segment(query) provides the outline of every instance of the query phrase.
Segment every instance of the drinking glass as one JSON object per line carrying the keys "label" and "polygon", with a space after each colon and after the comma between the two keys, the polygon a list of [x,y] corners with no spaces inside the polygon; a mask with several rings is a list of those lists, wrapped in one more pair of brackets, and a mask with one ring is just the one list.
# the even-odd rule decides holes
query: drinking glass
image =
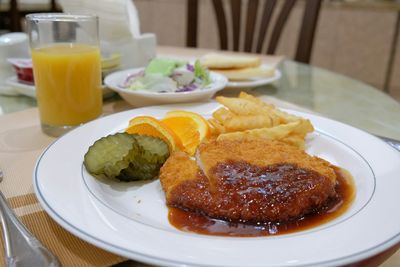
{"label": "drinking glass", "polygon": [[31,50],[36,93],[42,130],[46,134],[57,137],[77,126],[94,119],[101,115],[102,111],[101,68],[101,60],[98,33],[98,17],[90,15],[76,15],[57,13],[41,13],[26,15]]}

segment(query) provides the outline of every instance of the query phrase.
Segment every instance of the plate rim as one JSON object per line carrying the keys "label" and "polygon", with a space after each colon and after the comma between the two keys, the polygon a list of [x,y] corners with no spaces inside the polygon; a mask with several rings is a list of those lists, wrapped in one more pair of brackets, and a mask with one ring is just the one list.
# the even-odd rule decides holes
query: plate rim
{"label": "plate rim", "polygon": [[[73,225],[66,221],[55,211],[54,211],[50,205],[46,203],[45,198],[41,193],[37,181],[38,177],[37,173],[40,161],[45,154],[54,144],[61,139],[57,139],[44,150],[36,162],[33,177],[35,194],[41,196],[37,198],[48,214],[54,219],[63,227],[74,234],[82,238],[90,243],[93,243],[83,237],[88,237],[88,234],[77,228]],[[400,232],[394,236],[387,240],[367,250],[338,259],[329,261],[303,265],[295,265],[298,266],[327,266],[333,264],[344,264],[353,262],[378,253],[390,247],[394,244],[400,242]],[[186,264],[178,261],[172,261],[168,259],[158,258],[155,256],[151,256],[128,250],[120,247],[116,247],[112,244],[105,244],[106,248],[103,246],[105,241],[89,234],[90,238],[96,240],[94,245],[99,246],[116,253],[121,254],[121,250],[124,250],[131,255],[135,255],[135,259],[154,264],[171,264],[174,266],[182,266]],[[329,121],[349,126],[349,125],[318,115],[300,111],[294,111],[303,114],[307,114],[329,120]],[[190,264],[194,266],[221,266],[219,265],[211,265],[195,264],[197,265]],[[132,110],[121,112],[109,115],[107,117],[122,113],[132,112]],[[350,126],[351,127],[361,131],[369,135],[371,135],[363,130]],[[291,109],[282,109],[286,111]],[[67,226],[63,224],[61,224],[66,222]],[[350,146],[350,148],[354,150],[354,148]],[[103,119],[100,118],[96,120]],[[391,146],[385,144],[389,147]],[[349,144],[343,143],[347,145]]]}

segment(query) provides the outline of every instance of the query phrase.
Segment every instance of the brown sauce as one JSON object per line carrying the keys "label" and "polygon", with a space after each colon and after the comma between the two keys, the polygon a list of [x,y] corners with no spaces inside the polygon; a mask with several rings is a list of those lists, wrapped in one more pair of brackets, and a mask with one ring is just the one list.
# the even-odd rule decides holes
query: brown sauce
{"label": "brown sauce", "polygon": [[345,170],[336,167],[334,168],[337,178],[337,183],[336,187],[337,197],[328,202],[324,207],[313,213],[302,217],[298,219],[285,222],[277,222],[250,224],[240,223],[234,223],[209,217],[177,208],[169,208],[169,220],[171,224],[182,231],[193,232],[206,235],[229,236],[247,237],[286,234],[305,230],[322,225],[342,215],[351,205],[355,195],[355,187],[351,175]]}

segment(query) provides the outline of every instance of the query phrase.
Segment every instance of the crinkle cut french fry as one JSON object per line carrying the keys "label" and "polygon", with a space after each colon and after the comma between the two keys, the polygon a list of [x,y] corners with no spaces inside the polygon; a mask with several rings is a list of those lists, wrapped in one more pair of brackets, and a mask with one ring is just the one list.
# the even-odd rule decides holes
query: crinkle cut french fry
{"label": "crinkle cut french fry", "polygon": [[244,92],[241,92],[238,98],[220,97],[215,98],[225,107],[219,109],[213,113],[213,119],[210,120],[210,124],[216,129],[215,132],[218,140],[223,140],[227,139],[234,140],[249,140],[261,138],[267,139],[278,140],[282,141],[300,148],[304,148],[305,140],[306,135],[314,130],[313,126],[309,120],[285,112],[278,109],[272,104],[265,103],[262,100]]}
{"label": "crinkle cut french fry", "polygon": [[269,128],[264,128],[248,130],[239,132],[235,132],[220,134],[217,138],[218,142],[220,140],[252,140],[260,138],[272,140],[280,140],[289,135],[300,123],[300,121],[296,121],[298,122],[293,122],[288,124],[284,124],[277,126]]}
{"label": "crinkle cut french fry", "polygon": [[223,122],[223,124],[228,132],[239,131],[249,130],[259,128],[272,127],[272,118],[267,115],[249,115],[245,116],[234,116],[229,118]]}
{"label": "crinkle cut french fry", "polygon": [[234,98],[219,96],[215,98],[218,102],[228,108],[229,110],[237,115],[253,115],[260,114],[260,106],[255,103],[246,99]]}
{"label": "crinkle cut french fry", "polygon": [[300,122],[298,126],[294,129],[292,133],[295,134],[300,135],[304,137],[308,133],[310,133],[314,131],[314,128],[311,123],[308,119],[299,119],[301,120],[297,120]]}
{"label": "crinkle cut french fry", "polygon": [[272,127],[277,126],[282,124],[282,122],[281,118],[276,115],[273,111],[269,112],[268,114],[270,117],[272,121],[272,126],[274,126]]}
{"label": "crinkle cut french fry", "polygon": [[[263,110],[268,113],[272,113],[274,117],[279,117],[280,121],[279,124],[282,123],[286,123],[295,121],[300,119],[300,118],[294,115],[289,114],[276,108],[274,105],[266,103],[263,101],[251,95],[244,92],[240,92],[239,98],[246,99],[252,102],[257,104],[261,107],[263,107]],[[275,123],[277,120],[276,118]],[[278,124],[273,124],[276,125]]]}
{"label": "crinkle cut french fry", "polygon": [[304,150],[305,144],[304,136],[298,135],[289,134],[289,135],[285,137],[282,139],[280,140],[286,143],[297,147]]}
{"label": "crinkle cut french fry", "polygon": [[[267,114],[271,117],[273,126],[276,126],[280,124],[289,122],[285,115],[286,114],[280,113],[280,110],[279,110],[272,104],[267,103],[251,95],[244,92],[239,93],[239,98],[245,99],[250,101],[258,105],[259,107],[259,113],[262,114]],[[291,119],[290,121],[295,121]]]}
{"label": "crinkle cut french fry", "polygon": [[260,106],[266,107],[271,109],[275,109],[275,106],[272,104],[267,103],[257,98],[252,95],[248,94],[245,92],[240,92],[239,97],[239,98],[244,99],[246,99],[254,103],[255,103]]}
{"label": "crinkle cut french fry", "polygon": [[232,112],[225,108],[220,108],[213,112],[212,116],[222,124],[224,124],[224,122],[234,116],[234,114]]}
{"label": "crinkle cut french fry", "polygon": [[301,118],[299,117],[280,110],[278,109],[276,109],[272,111],[275,115],[279,117],[281,121],[281,123],[286,123],[301,120]]}
{"label": "crinkle cut french fry", "polygon": [[235,131],[239,131],[251,129],[269,127],[273,126],[273,120],[268,114],[252,115],[237,115],[225,108],[220,108],[213,113],[213,117],[221,123],[225,127],[226,131],[230,132]]}
{"label": "crinkle cut french fry", "polygon": [[224,126],[217,120],[214,118],[210,118],[208,121],[212,127],[212,134],[214,135],[218,135],[226,132],[226,130]]}

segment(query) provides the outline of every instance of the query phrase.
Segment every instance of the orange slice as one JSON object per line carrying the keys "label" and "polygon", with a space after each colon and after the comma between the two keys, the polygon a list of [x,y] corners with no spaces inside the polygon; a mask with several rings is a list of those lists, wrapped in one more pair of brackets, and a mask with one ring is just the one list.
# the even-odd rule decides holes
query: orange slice
{"label": "orange slice", "polygon": [[199,131],[200,137],[201,141],[202,139],[210,137],[211,133],[211,130],[209,126],[208,122],[205,118],[200,115],[196,113],[187,111],[178,110],[176,111],[172,111],[167,113],[165,117],[165,118],[180,117],[190,118],[197,126],[197,130]]}
{"label": "orange slice", "polygon": [[157,137],[163,140],[169,145],[170,151],[173,151],[184,148],[183,147],[179,137],[166,125],[162,122],[152,117],[148,116],[139,116],[130,120],[126,132],[132,134],[136,134],[147,135]]}
{"label": "orange slice", "polygon": [[192,112],[182,111],[171,111],[173,112],[168,112],[162,122],[170,128],[179,138],[183,146],[183,150],[192,156],[195,152],[197,147],[203,139],[210,135],[210,130],[207,121],[201,116],[197,114]]}

